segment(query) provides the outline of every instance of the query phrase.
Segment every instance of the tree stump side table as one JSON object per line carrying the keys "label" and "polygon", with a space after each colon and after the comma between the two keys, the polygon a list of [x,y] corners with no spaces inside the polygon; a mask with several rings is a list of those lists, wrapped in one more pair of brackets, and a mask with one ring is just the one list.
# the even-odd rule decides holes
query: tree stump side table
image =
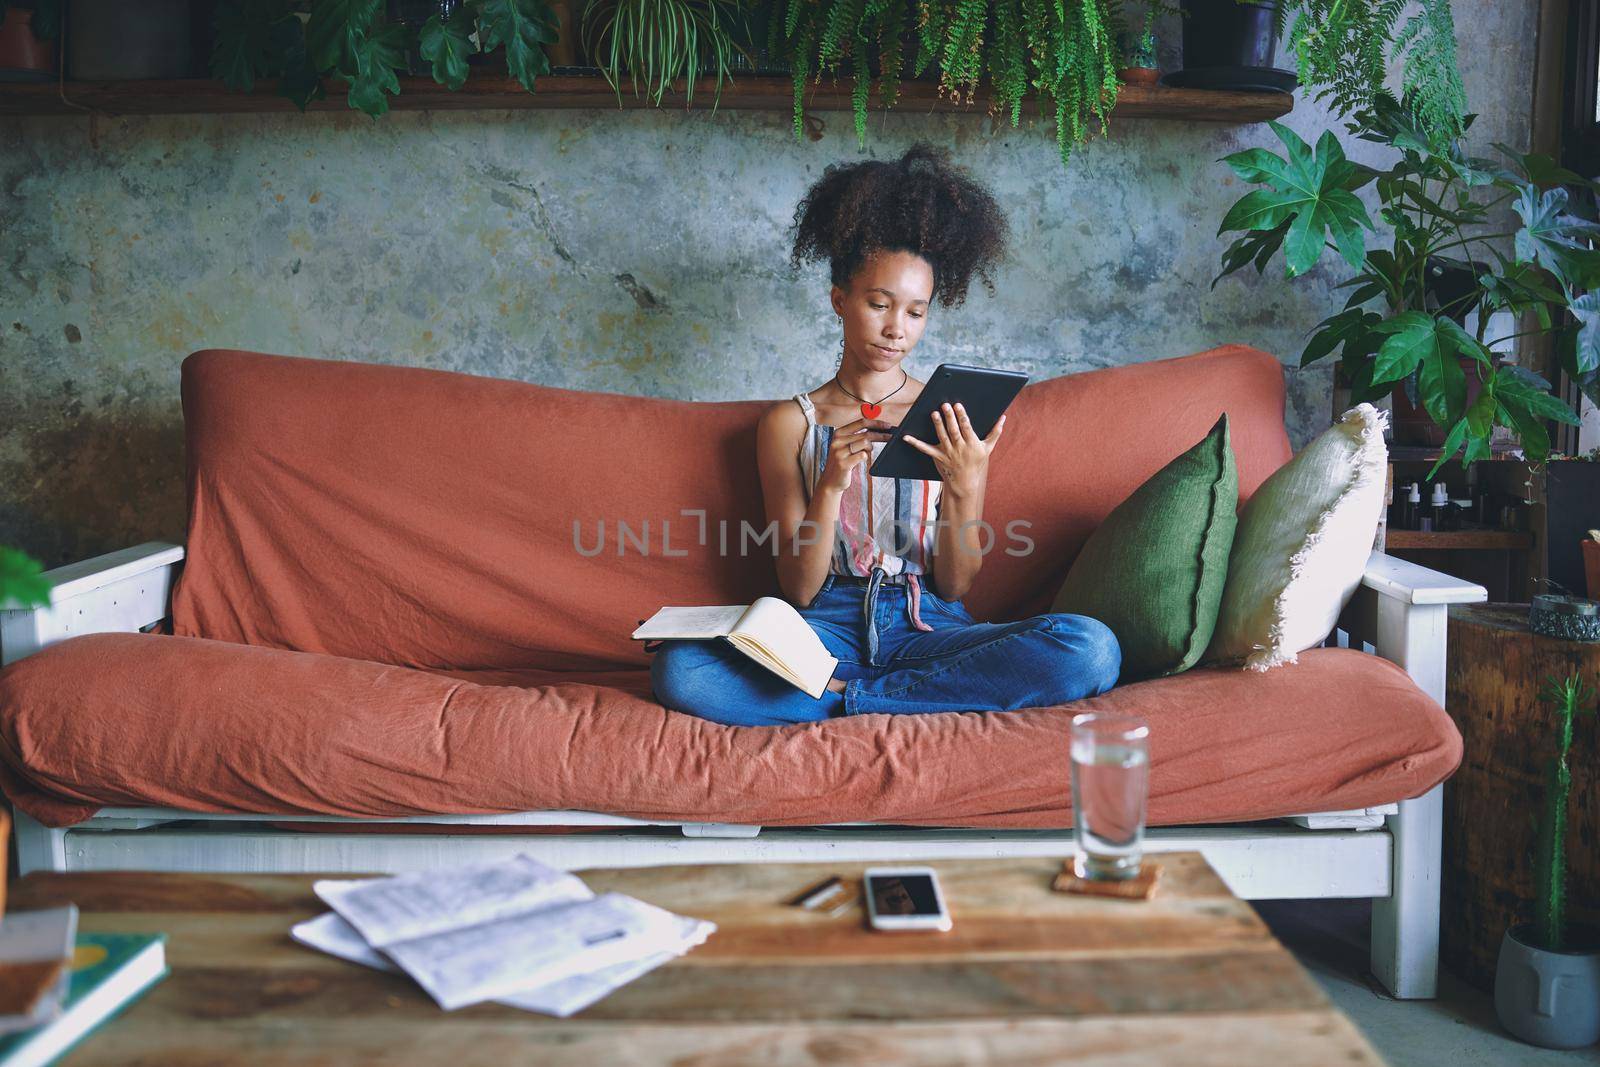
{"label": "tree stump side table", "polygon": [[[1549,639],[1529,632],[1527,604],[1452,605],[1449,611],[1446,706],[1464,739],[1463,763],[1444,789],[1441,957],[1447,967],[1478,988],[1491,989],[1500,942],[1507,926],[1534,918],[1534,852],[1544,800],[1547,764],[1555,749],[1554,709],[1538,697],[1547,677],[1580,672],[1594,688],[1600,688],[1600,645]],[[1600,918],[1600,748],[1593,714],[1577,719],[1571,753],[1572,791],[1568,817],[1568,920],[1593,922]]]}

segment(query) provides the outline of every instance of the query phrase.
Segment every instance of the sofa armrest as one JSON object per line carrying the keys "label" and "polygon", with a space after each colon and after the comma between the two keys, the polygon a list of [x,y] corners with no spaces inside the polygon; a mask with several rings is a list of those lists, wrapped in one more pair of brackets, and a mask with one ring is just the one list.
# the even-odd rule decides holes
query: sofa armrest
{"label": "sofa armrest", "polygon": [[1485,587],[1376,551],[1369,559],[1362,580],[1362,587],[1408,604],[1425,605],[1441,605],[1482,602],[1488,600]]}
{"label": "sofa armrest", "polygon": [[160,542],[150,542],[46,571],[44,575],[51,587],[49,606],[0,611],[0,667],[69,637],[102,632],[132,632],[144,629],[168,616],[170,596],[184,557],[183,546]]}
{"label": "sofa armrest", "polygon": [[[1399,801],[1398,810],[1384,819],[1392,840],[1390,896],[1374,899],[1372,916],[1371,969],[1386,988],[1399,998],[1428,998],[1436,995],[1438,966],[1443,797],[1442,784],[1419,797]],[[1375,653],[1401,666],[1419,686],[1442,706],[1445,702],[1448,613],[1449,604],[1486,601],[1488,593],[1483,587],[1382,553],[1371,555],[1361,583],[1338,623],[1352,649],[1370,645]]]}
{"label": "sofa armrest", "polygon": [[1374,652],[1404,668],[1419,686],[1442,705],[1444,701],[1446,640],[1449,604],[1487,601],[1487,590],[1482,586],[1381,553],[1371,554],[1363,579],[1339,620],[1336,632],[1347,634],[1349,647],[1371,646]]}

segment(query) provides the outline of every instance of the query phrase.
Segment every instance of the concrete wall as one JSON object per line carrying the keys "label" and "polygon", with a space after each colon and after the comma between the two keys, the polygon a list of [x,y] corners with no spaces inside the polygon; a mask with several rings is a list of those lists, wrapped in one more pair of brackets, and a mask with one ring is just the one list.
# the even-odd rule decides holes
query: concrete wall
{"label": "concrete wall", "polygon": [[[357,113],[100,118],[92,145],[87,118],[0,118],[0,542],[20,545],[53,565],[150,538],[181,539],[184,523],[178,365],[187,352],[213,346],[428,366],[563,386],[696,399],[779,397],[827,380],[838,347],[824,267],[790,272],[786,231],[797,199],[830,161],[858,158],[848,114],[826,114],[822,140],[796,143],[786,114],[667,110],[392,113],[377,122]],[[1336,268],[1293,282],[1242,274],[1209,289],[1224,243],[1214,232],[1241,189],[1218,158],[1248,145],[1277,145],[1268,128],[1125,119],[1061,169],[1050,124],[1031,117],[1016,131],[980,116],[873,116],[868,154],[890,159],[918,138],[941,142],[990,185],[1011,216],[1016,240],[993,297],[976,285],[962,309],[935,310],[911,368],[921,375],[943,360],[1019,367],[1043,377],[1191,352],[1229,340],[1278,352],[1290,365],[1290,431],[1298,446],[1330,420],[1330,367],[1294,370],[1308,328],[1338,305]],[[1455,0],[1476,143],[1527,143],[1537,0]],[[1288,123],[1310,140],[1331,124],[1326,111],[1302,97]],[[1359,143],[1351,155],[1382,163]]]}

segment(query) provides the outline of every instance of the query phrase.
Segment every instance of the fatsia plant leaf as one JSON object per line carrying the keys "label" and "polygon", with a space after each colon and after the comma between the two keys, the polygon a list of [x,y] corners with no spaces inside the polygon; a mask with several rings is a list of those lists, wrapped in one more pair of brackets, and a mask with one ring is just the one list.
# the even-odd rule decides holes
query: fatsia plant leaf
{"label": "fatsia plant leaf", "polygon": [[1442,316],[1436,317],[1417,311],[1407,311],[1375,326],[1376,332],[1388,335],[1376,352],[1373,379],[1377,383],[1402,380],[1416,370],[1419,398],[1425,410],[1441,426],[1454,424],[1465,406],[1466,380],[1457,357],[1470,356],[1487,366],[1488,358],[1476,341],[1451,319]]}
{"label": "fatsia plant leaf", "polygon": [[1568,306],[1571,313],[1578,323],[1573,358],[1573,365],[1579,377],[1600,369],[1600,292],[1588,292],[1572,301]]}
{"label": "fatsia plant leaf", "polygon": [[273,50],[280,58],[278,95],[286,97],[303,112],[310,101],[327,97],[321,74],[311,60],[305,37],[305,24],[293,14],[288,14],[273,23],[271,30]]}
{"label": "fatsia plant leaf", "polygon": [[1361,348],[1364,341],[1375,338],[1362,354],[1369,354],[1383,337],[1375,333],[1374,327],[1383,320],[1378,313],[1358,308],[1349,308],[1325,319],[1317,327],[1317,331],[1302,353],[1301,366],[1306,366],[1342,347],[1346,355],[1353,357],[1356,349]]}
{"label": "fatsia plant leaf", "polygon": [[1285,158],[1258,148],[1226,157],[1226,161],[1240,176],[1268,187],[1250,191],[1228,211],[1219,230],[1272,230],[1289,220],[1283,243],[1287,274],[1292,277],[1310,269],[1318,260],[1329,238],[1352,269],[1361,269],[1365,253],[1364,230],[1374,230],[1363,203],[1351,192],[1377,173],[1348,161],[1331,131],[1325,131],[1314,149],[1286,127],[1272,121],[1269,125],[1287,149]]}
{"label": "fatsia plant leaf", "polygon": [[307,46],[312,64],[320,71],[335,70],[352,79],[358,72],[357,54],[361,41],[373,29],[383,0],[319,0],[313,6],[305,30]]}
{"label": "fatsia plant leaf", "polygon": [[557,40],[556,17],[543,0],[484,0],[479,37],[486,52],[504,44],[508,70],[528,92],[534,92],[536,76],[549,73],[550,65],[543,47]]}
{"label": "fatsia plant leaf", "polygon": [[420,54],[430,63],[434,80],[452,90],[457,90],[467,80],[470,69],[466,57],[475,51],[471,38],[475,21],[465,6],[456,9],[446,21],[436,13],[430,16],[420,30]]}
{"label": "fatsia plant leaf", "polygon": [[406,28],[398,23],[387,23],[374,33],[362,37],[357,43],[355,56],[357,65],[356,73],[350,80],[348,99],[351,106],[375,118],[388,111],[388,95],[398,95],[400,88],[395,70],[406,65]]}
{"label": "fatsia plant leaf", "polygon": [[1523,223],[1513,239],[1517,260],[1537,263],[1547,269],[1569,288],[1583,289],[1600,280],[1600,253],[1587,247],[1587,241],[1600,237],[1600,226],[1562,211],[1568,202],[1565,188],[1552,188],[1541,193],[1532,186],[1525,186],[1512,204]]}
{"label": "fatsia plant leaf", "polygon": [[219,5],[214,26],[214,41],[209,63],[210,72],[232,89],[247,93],[252,91],[256,80],[274,73],[277,57],[273,47],[272,24],[287,13],[285,0],[237,0]]}

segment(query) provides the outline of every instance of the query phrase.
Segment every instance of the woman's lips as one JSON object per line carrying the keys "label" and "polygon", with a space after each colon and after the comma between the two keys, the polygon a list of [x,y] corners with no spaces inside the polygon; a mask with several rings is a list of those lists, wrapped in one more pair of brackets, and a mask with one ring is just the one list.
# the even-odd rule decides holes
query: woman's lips
{"label": "woman's lips", "polygon": [[891,357],[899,354],[899,350],[895,349],[887,348],[883,346],[875,344],[871,346],[881,354],[886,355]]}

